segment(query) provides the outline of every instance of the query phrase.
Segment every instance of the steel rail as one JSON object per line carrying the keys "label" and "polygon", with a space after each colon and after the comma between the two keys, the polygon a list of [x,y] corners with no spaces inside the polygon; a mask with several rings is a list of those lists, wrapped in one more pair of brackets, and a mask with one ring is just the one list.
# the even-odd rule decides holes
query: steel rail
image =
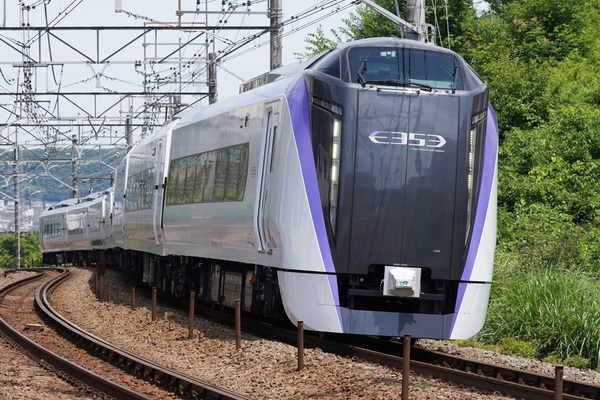
{"label": "steel rail", "polygon": [[[441,352],[414,348],[413,353],[419,360],[428,364],[434,363],[437,365],[447,365],[468,372],[472,375],[485,376],[497,379],[503,382],[512,382],[518,384],[540,389],[545,390],[544,394],[539,396],[546,396],[548,391],[554,394],[555,378],[545,375],[503,366],[496,365],[468,359]],[[600,386],[566,379],[563,382],[562,398],[566,400],[575,399],[600,399]],[[547,397],[537,397],[540,398],[549,398]]]}
{"label": "steel rail", "polygon": [[[52,352],[39,345],[11,326],[0,316],[0,331],[3,335],[13,346],[22,348],[26,354],[45,368],[55,373],[62,378],[97,395],[102,394],[109,396],[116,399],[133,400],[150,400],[151,398],[110,381],[92,372],[87,370]],[[33,276],[10,284],[0,289],[0,300],[3,300],[6,294],[12,290],[29,283],[34,280],[40,279],[46,274],[40,273],[39,275]],[[70,275],[69,271],[62,269],[52,269],[62,273],[58,278]]]}
{"label": "steel rail", "polygon": [[67,320],[50,305],[49,297],[52,292],[68,276],[60,276],[46,284],[36,295],[36,305],[52,325],[64,331],[70,336],[71,340],[101,356],[106,360],[123,369],[155,382],[162,387],[169,387],[175,392],[201,399],[220,400],[250,400],[249,398],[170,369],[145,359],[113,345],[96,336],[89,333]]}

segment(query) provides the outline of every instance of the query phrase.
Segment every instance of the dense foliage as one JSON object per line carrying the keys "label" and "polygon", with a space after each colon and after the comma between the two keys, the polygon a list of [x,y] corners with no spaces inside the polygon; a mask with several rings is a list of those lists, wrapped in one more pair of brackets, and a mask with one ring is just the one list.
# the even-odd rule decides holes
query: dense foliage
{"label": "dense foliage", "polygon": [[[600,318],[600,297],[596,288],[600,282],[600,96],[600,33],[597,28],[600,12],[600,0],[488,0],[489,11],[477,13],[470,1],[448,0],[448,14],[443,7],[431,8],[427,13],[427,22],[438,25],[438,32],[443,33],[442,45],[451,47],[465,58],[489,85],[491,102],[497,113],[501,133],[500,142],[498,206],[498,237],[496,270],[488,321],[478,340],[490,343],[499,343],[508,339],[529,342],[538,358],[554,357],[560,360],[581,356],[597,368],[599,361],[598,351]],[[398,36],[397,27],[365,7],[360,7],[340,31],[350,39],[379,36]],[[379,0],[378,4],[395,13],[394,0]]]}
{"label": "dense foliage", "polygon": [[[38,232],[30,232],[20,234],[20,268],[38,267],[42,267],[42,259]],[[0,268],[15,268],[15,234],[4,234],[0,236]]]}

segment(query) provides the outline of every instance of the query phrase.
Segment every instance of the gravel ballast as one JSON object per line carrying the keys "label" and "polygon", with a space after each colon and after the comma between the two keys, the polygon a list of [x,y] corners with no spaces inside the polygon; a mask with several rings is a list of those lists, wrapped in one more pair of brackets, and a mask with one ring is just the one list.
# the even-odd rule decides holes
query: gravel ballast
{"label": "gravel ballast", "polygon": [[[94,270],[87,268],[70,268],[74,275],[52,294],[52,304],[63,315],[81,327],[102,338],[138,355],[226,389],[257,399],[401,399],[402,371],[359,360],[345,358],[316,349],[305,349],[303,371],[297,371],[297,347],[242,334],[242,349],[236,349],[235,331],[227,327],[196,317],[194,337],[188,340],[188,317],[187,313],[158,305],[156,321],[151,321],[151,302],[138,294],[136,310],[130,308],[129,290],[123,290],[121,305],[110,302],[98,302],[90,286]],[[497,394],[483,394],[467,388],[411,374],[409,399],[511,399]],[[458,347],[447,341],[420,340],[422,346],[521,369],[544,372],[553,377],[554,366],[518,357],[510,357],[484,350]],[[565,378],[599,384],[600,374],[565,367]],[[114,300],[117,285],[127,282],[119,272],[108,270],[103,279],[104,283],[112,282]],[[22,376],[19,386],[28,385],[33,377]],[[0,366],[0,383],[5,370],[9,365],[3,362]],[[8,282],[0,274],[0,287]],[[11,396],[11,392],[6,392],[6,398],[24,398]],[[30,396],[26,398],[45,398]]]}

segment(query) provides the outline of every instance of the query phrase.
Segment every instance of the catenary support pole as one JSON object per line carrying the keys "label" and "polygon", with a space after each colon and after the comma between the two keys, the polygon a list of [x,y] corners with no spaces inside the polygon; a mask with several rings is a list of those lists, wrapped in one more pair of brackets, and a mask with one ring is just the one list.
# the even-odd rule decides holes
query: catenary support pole
{"label": "catenary support pole", "polygon": [[269,6],[270,26],[270,52],[271,56],[270,69],[272,70],[282,66],[282,40],[281,36],[282,14],[282,0],[270,0]]}

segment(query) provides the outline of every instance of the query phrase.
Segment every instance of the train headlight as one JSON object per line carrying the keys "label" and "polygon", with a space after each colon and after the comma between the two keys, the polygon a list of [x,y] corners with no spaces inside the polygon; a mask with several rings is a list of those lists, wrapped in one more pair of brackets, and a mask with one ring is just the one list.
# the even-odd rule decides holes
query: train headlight
{"label": "train headlight", "polygon": [[339,169],[341,149],[341,120],[334,118],[332,128],[331,166],[329,208],[329,217],[332,228],[332,232],[335,233],[337,210],[339,179]]}
{"label": "train headlight", "polygon": [[478,143],[478,127],[480,127],[487,116],[487,112],[484,111],[472,117],[468,141],[467,166],[467,203],[466,218],[467,226],[465,240],[465,244],[467,243],[471,228],[471,222],[475,197],[475,178],[476,154]]}

